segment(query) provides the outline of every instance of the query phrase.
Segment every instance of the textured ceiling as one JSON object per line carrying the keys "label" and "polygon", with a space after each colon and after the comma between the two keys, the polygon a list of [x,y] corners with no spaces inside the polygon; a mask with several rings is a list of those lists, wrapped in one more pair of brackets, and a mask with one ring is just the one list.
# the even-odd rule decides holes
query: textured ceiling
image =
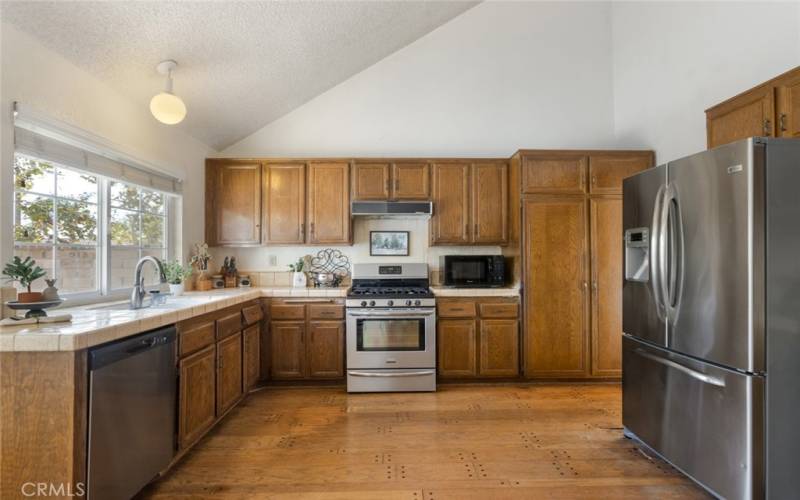
{"label": "textured ceiling", "polygon": [[155,72],[155,64],[164,59],[175,59],[180,65],[174,75],[175,93],[185,100],[188,110],[187,120],[177,126],[217,150],[228,146],[427,33],[470,8],[477,2],[397,1],[375,2],[132,2],[1,2],[2,18],[39,39],[45,45],[146,107],[151,97],[162,90],[165,80]]}

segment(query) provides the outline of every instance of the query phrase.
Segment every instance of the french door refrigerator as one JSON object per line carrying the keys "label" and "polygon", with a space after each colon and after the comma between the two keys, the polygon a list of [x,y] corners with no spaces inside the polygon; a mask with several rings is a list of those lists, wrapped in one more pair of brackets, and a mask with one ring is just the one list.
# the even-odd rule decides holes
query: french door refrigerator
{"label": "french door refrigerator", "polygon": [[679,159],[623,180],[624,275],[623,292],[623,423],[626,435],[643,443],[718,497],[734,499],[764,498],[777,499],[800,497],[800,139],[752,138]]}

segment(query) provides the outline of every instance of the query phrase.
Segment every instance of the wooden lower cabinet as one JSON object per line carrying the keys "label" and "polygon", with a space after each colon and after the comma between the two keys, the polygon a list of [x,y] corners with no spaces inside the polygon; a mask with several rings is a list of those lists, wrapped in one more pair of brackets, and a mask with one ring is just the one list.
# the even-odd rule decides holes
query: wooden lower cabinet
{"label": "wooden lower cabinet", "polygon": [[217,343],[217,414],[221,415],[229,409],[239,400],[243,393],[242,388],[242,336],[241,332],[224,339]]}
{"label": "wooden lower cabinet", "polygon": [[307,358],[308,378],[340,378],[344,376],[344,323],[340,321],[310,321],[308,328],[308,338],[306,354]]}
{"label": "wooden lower cabinet", "polygon": [[305,347],[304,342],[306,321],[272,321],[270,324],[272,361],[271,366],[271,378],[276,379],[296,379],[305,377]]}
{"label": "wooden lower cabinet", "polygon": [[242,333],[243,355],[243,374],[242,383],[244,392],[249,391],[258,381],[260,377],[260,346],[261,330],[258,323],[244,329]]}
{"label": "wooden lower cabinet", "polygon": [[477,338],[476,321],[472,319],[444,319],[438,321],[437,329],[438,345],[438,362],[437,367],[439,375],[444,378],[450,377],[455,378],[475,377],[478,373],[477,368],[476,350]]}
{"label": "wooden lower cabinet", "polygon": [[437,326],[438,352],[437,370],[440,379],[459,379],[505,377],[517,377],[519,373],[519,304],[517,299],[477,298],[440,299],[437,304],[439,318]]}
{"label": "wooden lower cabinet", "polygon": [[484,319],[479,321],[479,375],[486,377],[516,377],[519,373],[519,322],[515,319]]}
{"label": "wooden lower cabinet", "polygon": [[198,439],[212,426],[216,418],[216,400],[215,395],[216,345],[213,344],[196,353],[179,361],[179,417],[178,434],[179,448],[184,448]]}

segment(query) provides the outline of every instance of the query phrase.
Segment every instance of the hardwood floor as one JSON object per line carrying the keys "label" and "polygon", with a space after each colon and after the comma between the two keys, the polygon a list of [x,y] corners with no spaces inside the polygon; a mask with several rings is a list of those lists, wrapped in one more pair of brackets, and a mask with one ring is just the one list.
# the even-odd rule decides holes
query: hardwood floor
{"label": "hardwood floor", "polygon": [[145,489],[140,498],[217,498],[471,500],[481,499],[708,498],[704,492],[664,462],[646,456],[621,435],[621,393],[617,384],[486,385],[482,386],[441,386],[437,393],[347,395],[342,388],[268,388],[252,394],[165,476]]}

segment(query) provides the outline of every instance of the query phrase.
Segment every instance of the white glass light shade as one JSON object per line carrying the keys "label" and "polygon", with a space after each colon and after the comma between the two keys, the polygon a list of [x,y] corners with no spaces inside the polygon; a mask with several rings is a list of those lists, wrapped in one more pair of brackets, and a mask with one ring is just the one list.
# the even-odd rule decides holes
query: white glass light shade
{"label": "white glass light shade", "polygon": [[165,124],[172,125],[180,122],[186,117],[186,107],[182,100],[173,94],[166,92],[162,92],[152,98],[150,104],[150,110],[154,117],[159,121]]}

